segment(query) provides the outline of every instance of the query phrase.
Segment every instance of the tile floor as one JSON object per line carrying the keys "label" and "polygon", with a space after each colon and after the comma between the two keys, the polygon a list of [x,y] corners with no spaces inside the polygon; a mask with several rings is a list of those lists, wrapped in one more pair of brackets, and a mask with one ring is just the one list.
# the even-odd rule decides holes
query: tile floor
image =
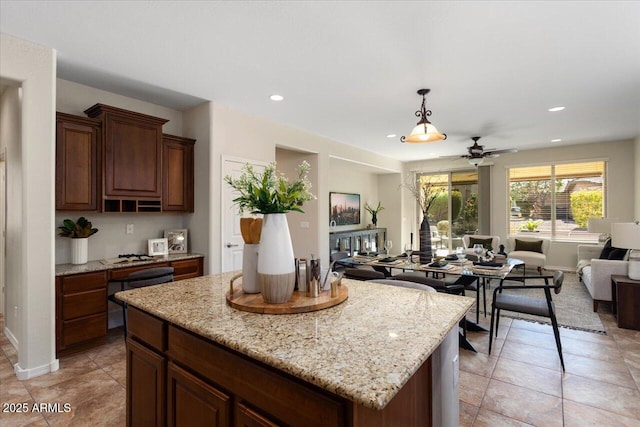
{"label": "tile floor", "polygon": [[[470,341],[478,348],[478,353],[460,350],[460,426],[640,426],[640,331],[618,329],[611,314],[599,314],[609,335],[603,335],[567,329],[561,329],[566,371],[562,373],[550,326],[502,317],[499,336],[490,357],[488,353],[488,333],[469,333]],[[11,365],[17,361],[16,352],[6,338],[0,333],[0,403],[27,403],[30,409],[34,402],[70,404],[70,412],[56,412],[0,413],[0,423],[3,427],[16,426],[117,426],[125,424],[125,348],[121,331],[114,331],[104,346],[77,355],[61,358],[59,371],[25,381],[17,381]],[[489,320],[481,318],[481,324],[486,325]]]}

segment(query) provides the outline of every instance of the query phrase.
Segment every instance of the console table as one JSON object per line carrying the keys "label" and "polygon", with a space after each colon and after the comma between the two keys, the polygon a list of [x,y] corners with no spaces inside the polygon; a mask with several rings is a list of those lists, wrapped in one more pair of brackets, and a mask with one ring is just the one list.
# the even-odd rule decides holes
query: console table
{"label": "console table", "polygon": [[330,255],[334,253],[343,251],[347,252],[352,256],[362,249],[365,241],[370,242],[370,251],[374,252],[378,252],[384,248],[384,242],[386,239],[386,228],[374,228],[370,229],[362,229],[333,232],[330,233]]}
{"label": "console table", "polygon": [[612,311],[617,320],[618,327],[628,329],[640,330],[640,281],[631,279],[629,277],[621,275],[611,275],[612,297]]}

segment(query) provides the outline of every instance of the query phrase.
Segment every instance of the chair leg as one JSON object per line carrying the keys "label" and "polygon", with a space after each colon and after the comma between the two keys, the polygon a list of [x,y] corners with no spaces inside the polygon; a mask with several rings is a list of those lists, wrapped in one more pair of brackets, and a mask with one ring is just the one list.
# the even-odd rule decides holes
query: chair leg
{"label": "chair leg", "polygon": [[565,368],[563,358],[561,342],[559,332],[557,321],[555,314],[552,310],[551,315],[551,320],[553,328],[555,340],[561,363],[562,369],[565,372]]}
{"label": "chair leg", "polygon": [[124,335],[125,341],[127,337],[127,321],[126,304],[123,303],[122,307],[123,313],[123,319]]}
{"label": "chair leg", "polygon": [[495,300],[494,298],[494,303],[492,306],[491,316],[490,329],[490,333],[489,338],[490,336],[489,347],[489,351],[488,349],[489,355],[491,354],[493,335],[494,326],[495,310],[496,312],[495,305]]}
{"label": "chair leg", "polygon": [[496,312],[496,335],[495,335],[497,339],[499,327],[500,315],[500,309],[497,309]]}
{"label": "chair leg", "polygon": [[476,324],[479,324],[479,305],[480,301],[479,298],[480,284],[480,280],[481,279],[477,278],[476,289]]}
{"label": "chair leg", "polygon": [[490,279],[486,281],[485,280],[483,277],[483,305],[484,317],[486,318],[487,311],[486,304],[486,288],[487,284],[490,284]]}

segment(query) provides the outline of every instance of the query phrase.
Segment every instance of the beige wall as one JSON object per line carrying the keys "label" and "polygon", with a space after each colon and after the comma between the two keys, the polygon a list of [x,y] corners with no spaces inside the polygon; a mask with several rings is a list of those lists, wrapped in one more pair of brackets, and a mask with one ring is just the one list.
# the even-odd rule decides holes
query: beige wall
{"label": "beige wall", "polygon": [[634,219],[640,221],[640,135],[635,140],[635,152],[634,150],[635,158],[635,165],[634,169],[635,173],[635,215]]}
{"label": "beige wall", "polygon": [[[20,253],[16,264],[7,267],[13,269],[19,269],[19,299],[18,314],[20,329],[15,337],[19,344],[18,353],[18,362],[15,367],[18,378],[25,379],[59,369],[55,353],[54,243],[55,121],[55,101],[56,51],[35,45],[5,34],[0,34],[0,78],[20,82],[22,87],[21,138],[22,197],[19,203],[22,208],[21,226],[17,229]],[[17,201],[8,199],[7,203],[13,206]]]}

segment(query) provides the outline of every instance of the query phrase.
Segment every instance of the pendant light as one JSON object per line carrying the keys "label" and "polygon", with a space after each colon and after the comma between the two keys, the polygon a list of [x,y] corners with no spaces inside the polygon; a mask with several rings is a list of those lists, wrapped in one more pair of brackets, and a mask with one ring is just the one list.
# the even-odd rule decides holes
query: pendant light
{"label": "pendant light", "polygon": [[426,94],[430,92],[430,89],[421,89],[416,92],[422,96],[422,102],[421,109],[415,112],[416,117],[421,118],[417,124],[413,129],[408,137],[403,136],[399,139],[404,143],[425,143],[443,140],[447,138],[446,134],[441,133],[429,122],[428,117],[432,114],[431,110],[426,110],[425,103]]}

